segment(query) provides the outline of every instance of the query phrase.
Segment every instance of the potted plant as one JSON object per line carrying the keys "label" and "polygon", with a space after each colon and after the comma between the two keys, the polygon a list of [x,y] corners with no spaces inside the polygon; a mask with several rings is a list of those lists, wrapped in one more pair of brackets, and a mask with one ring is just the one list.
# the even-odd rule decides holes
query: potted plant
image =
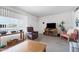
{"label": "potted plant", "polygon": [[66,31],[64,25],[64,21],[62,21],[59,26],[61,30],[62,31]]}
{"label": "potted plant", "polygon": [[77,17],[75,23],[76,21],[76,27],[78,27],[79,19]]}

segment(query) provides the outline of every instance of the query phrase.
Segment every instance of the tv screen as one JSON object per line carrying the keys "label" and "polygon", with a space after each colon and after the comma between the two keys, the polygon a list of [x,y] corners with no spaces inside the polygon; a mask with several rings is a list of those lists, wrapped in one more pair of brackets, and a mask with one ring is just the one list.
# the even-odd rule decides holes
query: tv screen
{"label": "tv screen", "polygon": [[47,28],[56,28],[56,23],[47,23]]}

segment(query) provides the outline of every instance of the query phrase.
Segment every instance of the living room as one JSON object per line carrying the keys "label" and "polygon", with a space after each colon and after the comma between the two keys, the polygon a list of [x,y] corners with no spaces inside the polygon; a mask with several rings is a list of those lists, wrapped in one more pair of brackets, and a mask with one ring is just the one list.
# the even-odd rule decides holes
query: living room
{"label": "living room", "polygon": [[[1,6],[0,9],[0,27],[1,35],[5,33],[2,32],[6,31],[7,32],[9,36],[5,35],[7,37],[2,36],[4,37],[2,37],[0,42],[1,46],[0,50],[4,51],[14,51],[18,49],[16,48],[15,50],[14,46],[15,47],[18,45],[12,46],[12,48],[8,47],[10,48],[7,50],[7,48],[5,48],[5,45],[10,45],[12,40],[11,39],[19,39],[20,41],[20,42],[16,44],[21,44],[23,42],[27,40],[31,40],[39,43],[40,42],[44,43],[45,46],[44,46],[46,50],[44,51],[51,52],[67,52],[71,51],[68,49],[70,49],[69,44],[70,44],[72,43],[68,43],[71,41],[67,41],[71,38],[67,35],[64,37],[61,36],[62,33],[60,32],[74,31],[72,30],[69,31],[69,29],[73,29],[77,27],[78,29],[78,26],[76,26],[76,19],[78,22],[78,7],[76,6]],[[31,32],[28,32],[28,30],[29,28],[35,31],[37,31],[37,35],[32,37]],[[55,32],[56,35],[52,34]],[[57,30],[54,30],[52,29],[54,28],[55,29]],[[52,30],[51,32],[50,30],[51,28]],[[11,40],[10,42],[7,41]],[[53,28],[52,27],[51,26],[52,24]],[[63,28],[62,26],[63,24]],[[64,33],[63,35],[65,35]],[[18,33],[15,33],[16,32]],[[19,33],[20,32],[22,33]]]}

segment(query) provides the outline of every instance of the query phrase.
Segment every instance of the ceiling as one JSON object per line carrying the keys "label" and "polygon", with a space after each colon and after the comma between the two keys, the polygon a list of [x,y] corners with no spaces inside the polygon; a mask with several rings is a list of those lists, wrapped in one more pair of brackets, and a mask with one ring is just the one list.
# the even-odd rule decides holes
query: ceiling
{"label": "ceiling", "polygon": [[74,11],[76,6],[17,6],[17,8],[19,8],[33,15],[38,16],[44,16],[56,14],[69,11]]}

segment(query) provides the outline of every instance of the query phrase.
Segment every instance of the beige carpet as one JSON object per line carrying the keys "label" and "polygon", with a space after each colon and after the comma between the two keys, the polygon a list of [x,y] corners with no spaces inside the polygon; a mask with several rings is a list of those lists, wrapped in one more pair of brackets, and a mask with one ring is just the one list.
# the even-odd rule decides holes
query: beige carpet
{"label": "beige carpet", "polygon": [[45,42],[47,45],[47,52],[68,52],[69,50],[69,46],[67,41],[63,39],[59,38],[61,37],[50,36],[46,36],[41,34],[40,36],[39,34],[39,38],[35,40],[38,41]]}

